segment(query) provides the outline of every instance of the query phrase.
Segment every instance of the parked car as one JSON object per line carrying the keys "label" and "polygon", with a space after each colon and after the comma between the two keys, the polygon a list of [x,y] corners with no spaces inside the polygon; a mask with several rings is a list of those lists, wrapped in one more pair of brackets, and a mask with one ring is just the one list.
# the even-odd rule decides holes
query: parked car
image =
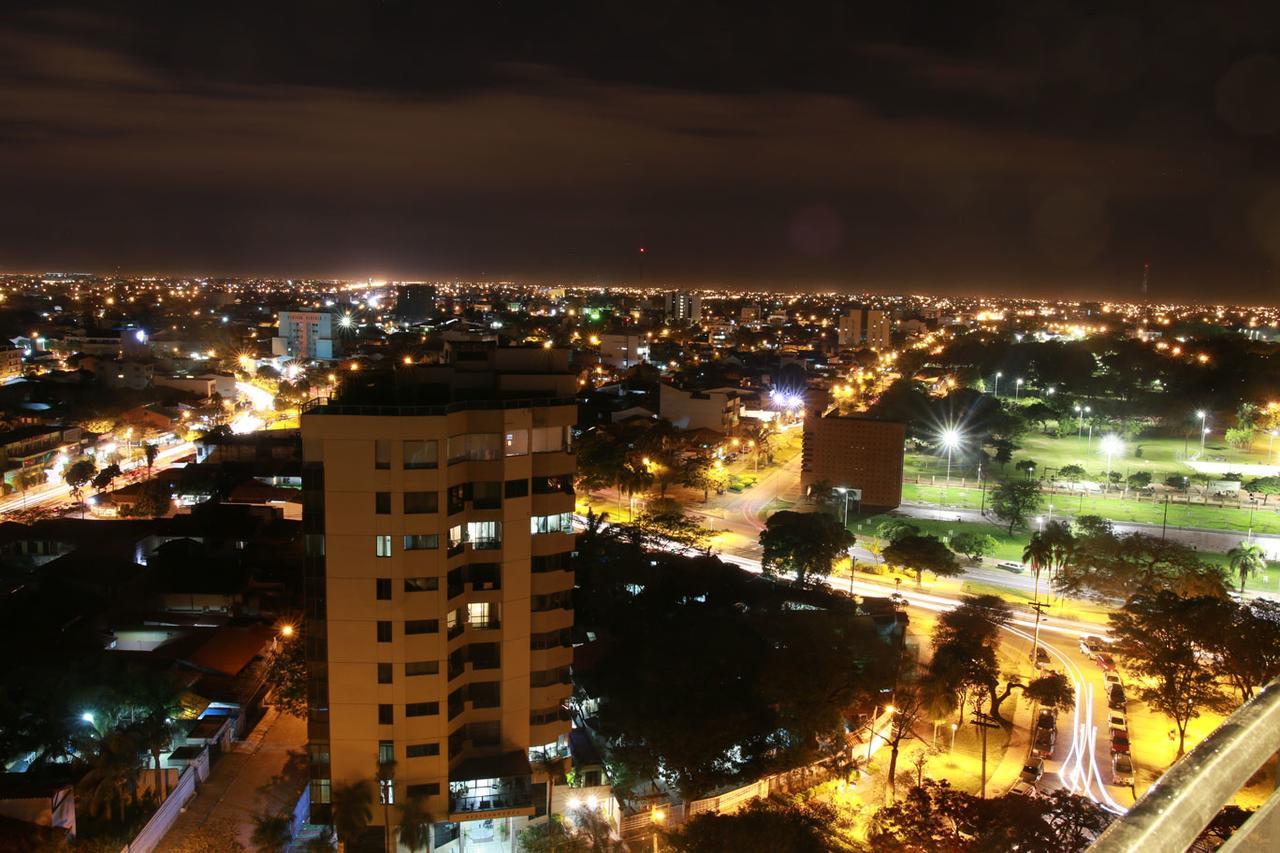
{"label": "parked car", "polygon": [[1016,573],[1021,573],[1025,572],[1026,568],[1022,563],[1014,561],[997,561],[997,567]]}
{"label": "parked car", "polygon": [[1020,773],[1020,780],[1033,784],[1039,780],[1043,775],[1044,769],[1044,761],[1042,758],[1034,757],[1028,759]]}
{"label": "parked car", "polygon": [[1118,684],[1111,685],[1108,701],[1108,706],[1110,710],[1124,711],[1126,708],[1126,697],[1122,686]]}
{"label": "parked car", "polygon": [[1127,720],[1123,713],[1113,713],[1109,714],[1109,728],[1113,730],[1127,731]]}
{"label": "parked car", "polygon": [[1088,635],[1081,640],[1081,644],[1085,647],[1086,651],[1091,654],[1101,651],[1107,647],[1107,641],[1100,637],[1093,635]]}
{"label": "parked car", "polygon": [[1038,796],[1039,792],[1035,785],[1029,782],[1020,779],[1009,791],[1010,794],[1028,797],[1034,797]]}
{"label": "parked car", "polygon": [[1120,686],[1121,682],[1118,672],[1113,670],[1114,671],[1104,672],[1104,681],[1109,686]]}
{"label": "parked car", "polygon": [[1133,786],[1133,766],[1129,754],[1125,753],[1114,753],[1112,758],[1113,776],[1113,784],[1120,786]]}
{"label": "parked car", "polygon": [[1115,671],[1116,667],[1114,660],[1109,654],[1099,652],[1095,654],[1093,659],[1104,672],[1110,672]]}
{"label": "parked car", "polygon": [[1035,652],[1035,661],[1038,666],[1043,666],[1049,664],[1051,660],[1047,650],[1042,646],[1037,646]]}
{"label": "parked car", "polygon": [[1039,711],[1036,724],[1036,729],[1047,729],[1056,731],[1057,725],[1057,714],[1053,709],[1045,708]]}
{"label": "parked car", "polygon": [[1037,729],[1033,745],[1033,754],[1039,757],[1046,758],[1050,758],[1054,750],[1056,743],[1056,729]]}
{"label": "parked car", "polygon": [[1129,738],[1126,731],[1110,729],[1111,749],[1112,753],[1130,753],[1130,748]]}

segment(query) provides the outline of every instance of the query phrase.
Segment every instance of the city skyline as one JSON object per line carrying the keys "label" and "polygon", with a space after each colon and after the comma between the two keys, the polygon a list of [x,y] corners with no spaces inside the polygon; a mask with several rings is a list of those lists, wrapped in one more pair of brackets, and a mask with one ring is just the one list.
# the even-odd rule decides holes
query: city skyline
{"label": "city skyline", "polygon": [[20,6],[6,13],[8,131],[0,142],[0,174],[22,205],[10,205],[0,222],[8,236],[0,267],[194,273],[628,283],[1121,298],[1140,298],[1144,263],[1150,263],[1152,299],[1187,299],[1209,290],[1235,302],[1272,302],[1280,244],[1280,203],[1270,154],[1280,65],[1266,49],[1280,14],[1183,4],[1103,16],[1068,4],[970,11],[863,10],[816,4],[793,15],[729,17],[706,6],[639,10],[559,7],[540,13],[476,6],[430,12],[404,4],[341,4],[297,18],[163,7],[72,3],[51,9]]}

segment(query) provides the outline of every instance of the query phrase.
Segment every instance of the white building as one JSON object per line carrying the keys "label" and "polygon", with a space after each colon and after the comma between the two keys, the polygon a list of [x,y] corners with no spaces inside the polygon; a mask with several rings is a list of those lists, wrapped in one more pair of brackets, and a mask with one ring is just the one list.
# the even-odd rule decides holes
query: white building
{"label": "white building", "polygon": [[329,360],[339,356],[341,349],[334,335],[334,316],[329,312],[281,311],[278,315],[278,336],[272,339],[272,355],[301,359]]}
{"label": "white building", "polygon": [[861,308],[855,308],[840,316],[838,328],[838,342],[841,349],[850,349],[869,348],[879,350],[891,349],[891,342],[889,318],[884,311]]}
{"label": "white building", "polygon": [[622,368],[627,368],[649,360],[649,345],[645,336],[635,334],[617,333],[600,335],[600,358],[603,363]]}
{"label": "white building", "polygon": [[664,298],[665,315],[668,320],[684,324],[698,324],[701,320],[701,297],[685,291],[674,291],[666,294]]}

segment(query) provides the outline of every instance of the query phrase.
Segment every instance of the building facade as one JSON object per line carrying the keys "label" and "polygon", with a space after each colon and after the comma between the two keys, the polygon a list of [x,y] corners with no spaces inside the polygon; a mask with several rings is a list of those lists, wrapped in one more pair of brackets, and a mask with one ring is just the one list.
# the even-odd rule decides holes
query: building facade
{"label": "building facade", "polygon": [[272,339],[272,355],[307,360],[329,360],[341,355],[341,348],[334,336],[334,316],[329,312],[279,311],[278,316],[278,335]]}
{"label": "building facade", "polygon": [[732,388],[718,388],[702,390],[683,389],[662,381],[659,387],[659,414],[678,428],[688,430],[707,429],[726,434],[733,433],[739,422],[741,403],[739,390]]}
{"label": "building facade", "polygon": [[864,347],[879,350],[891,349],[891,339],[890,320],[885,311],[862,308],[854,308],[839,317],[838,330],[838,344],[841,349],[856,349]]}
{"label": "building facade", "polygon": [[600,335],[600,358],[603,363],[624,369],[649,360],[649,343],[644,335],[618,333]]}
{"label": "building facade", "polygon": [[701,297],[686,291],[673,291],[664,295],[664,312],[667,320],[679,324],[698,324],[701,320]]}
{"label": "building facade", "polygon": [[856,416],[822,415],[811,409],[804,422],[801,484],[805,492],[817,484],[861,490],[860,504],[863,509],[886,510],[900,506],[902,491],[905,430],[903,423]]}
{"label": "building facade", "polygon": [[[474,348],[450,353],[451,363],[397,371],[388,386],[345,387],[335,399],[314,404],[302,415],[306,557],[306,639],[310,673],[310,739],[313,821],[325,821],[334,786],[375,779],[378,766],[395,761],[394,780],[380,786],[393,808],[414,797],[439,819],[433,831],[433,850],[470,849],[481,841],[514,850],[516,833],[547,799],[532,780],[530,757],[563,757],[570,727],[564,705],[571,693],[573,460],[569,443],[577,408],[568,350]],[[373,832],[381,838],[383,810],[375,806]]]}

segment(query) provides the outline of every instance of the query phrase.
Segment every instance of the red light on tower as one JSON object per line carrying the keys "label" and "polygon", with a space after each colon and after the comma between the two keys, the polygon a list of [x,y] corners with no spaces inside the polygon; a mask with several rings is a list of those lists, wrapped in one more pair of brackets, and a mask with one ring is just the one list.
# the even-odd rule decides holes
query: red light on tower
{"label": "red light on tower", "polygon": [[646,248],[644,247],[640,247],[639,249],[639,253],[641,254],[645,254],[646,252]]}

